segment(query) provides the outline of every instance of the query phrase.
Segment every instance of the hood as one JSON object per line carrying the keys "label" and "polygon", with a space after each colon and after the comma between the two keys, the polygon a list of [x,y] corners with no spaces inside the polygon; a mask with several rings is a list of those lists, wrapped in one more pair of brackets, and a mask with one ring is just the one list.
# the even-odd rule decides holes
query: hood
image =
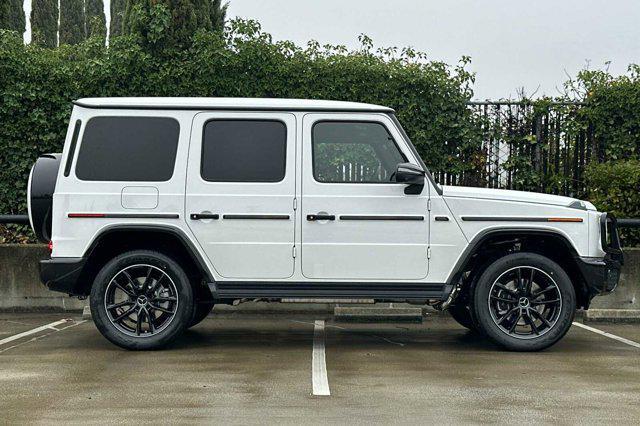
{"label": "hood", "polygon": [[590,210],[597,210],[591,203],[573,198],[561,196],[540,193],[520,191],[482,188],[471,187],[449,186],[442,186],[444,197],[469,198],[520,202],[536,204],[542,204],[553,205]]}

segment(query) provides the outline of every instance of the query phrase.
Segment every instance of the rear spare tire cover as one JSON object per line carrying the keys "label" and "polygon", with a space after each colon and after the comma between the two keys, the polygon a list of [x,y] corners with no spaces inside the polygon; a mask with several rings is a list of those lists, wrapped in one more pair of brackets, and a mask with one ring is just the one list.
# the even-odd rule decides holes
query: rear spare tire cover
{"label": "rear spare tire cover", "polygon": [[49,242],[51,238],[52,222],[52,205],[58,172],[61,160],[62,154],[44,154],[39,157],[33,167],[29,178],[28,191],[28,203],[29,217],[32,228],[39,240],[43,242]]}

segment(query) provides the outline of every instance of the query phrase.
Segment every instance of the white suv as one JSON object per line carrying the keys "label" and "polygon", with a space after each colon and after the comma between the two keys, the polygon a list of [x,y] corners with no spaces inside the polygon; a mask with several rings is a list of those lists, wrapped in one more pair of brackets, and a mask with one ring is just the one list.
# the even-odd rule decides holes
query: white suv
{"label": "white suv", "polygon": [[590,203],[560,196],[501,190],[440,186],[432,178],[391,109],[369,104],[306,100],[205,98],[94,98],[75,101],[63,153],[41,156],[33,167],[29,185],[29,213],[35,233],[52,247],[51,258],[41,262],[41,279],[50,289],[78,296],[89,296],[93,318],[100,332],[113,343],[129,349],[152,349],[172,341],[180,332],[204,319],[215,304],[257,299],[276,302],[285,298],[326,299],[373,299],[377,301],[428,304],[447,310],[464,326],[481,332],[510,350],[540,350],[558,341],[569,330],[576,308],[587,308],[593,296],[614,290],[623,261],[613,216],[598,212]]}

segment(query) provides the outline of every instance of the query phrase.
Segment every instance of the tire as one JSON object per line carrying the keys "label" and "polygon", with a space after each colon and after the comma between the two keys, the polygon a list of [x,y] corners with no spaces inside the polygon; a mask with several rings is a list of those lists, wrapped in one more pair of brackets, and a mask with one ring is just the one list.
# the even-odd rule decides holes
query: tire
{"label": "tire", "polygon": [[144,250],[138,250],[121,254],[107,263],[96,276],[91,290],[90,305],[92,316],[98,329],[104,337],[120,347],[132,350],[147,350],[158,349],[172,342],[180,333],[186,329],[193,317],[194,305],[193,291],[189,279],[180,265],[166,255],[156,252]]}
{"label": "tire", "polygon": [[474,322],[473,318],[468,305],[466,304],[461,304],[459,305],[452,305],[447,309],[452,318],[458,323],[462,326],[474,332],[478,332],[478,328]]}
{"label": "tire", "polygon": [[201,301],[196,303],[193,312],[193,317],[188,326],[188,328],[194,327],[196,325],[202,322],[209,314],[212,310],[214,306],[214,302],[210,301]]}
{"label": "tire", "polygon": [[569,329],[575,316],[576,306],[575,290],[569,277],[559,265],[550,259],[534,253],[515,253],[503,257],[495,261],[486,268],[478,280],[473,292],[472,308],[479,327],[483,333],[508,350],[517,351],[537,351],[550,347],[563,337]]}

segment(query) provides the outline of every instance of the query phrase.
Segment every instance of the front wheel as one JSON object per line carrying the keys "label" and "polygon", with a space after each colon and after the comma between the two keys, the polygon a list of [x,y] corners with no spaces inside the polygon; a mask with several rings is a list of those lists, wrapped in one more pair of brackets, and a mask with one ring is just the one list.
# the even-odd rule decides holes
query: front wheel
{"label": "front wheel", "polygon": [[474,289],[473,308],[479,326],[486,335],[509,350],[520,351],[535,351],[544,349],[552,345],[564,336],[571,326],[575,314],[576,304],[575,290],[569,277],[559,265],[546,257],[532,253],[515,253],[500,258],[487,267],[480,277]]}
{"label": "front wheel", "polygon": [[193,317],[193,292],[189,279],[180,265],[164,254],[145,250],[138,250],[119,255],[107,263],[96,276],[91,290],[90,303],[92,316],[99,331],[111,342],[124,348],[134,350],[157,349],[173,341],[189,324]]}

